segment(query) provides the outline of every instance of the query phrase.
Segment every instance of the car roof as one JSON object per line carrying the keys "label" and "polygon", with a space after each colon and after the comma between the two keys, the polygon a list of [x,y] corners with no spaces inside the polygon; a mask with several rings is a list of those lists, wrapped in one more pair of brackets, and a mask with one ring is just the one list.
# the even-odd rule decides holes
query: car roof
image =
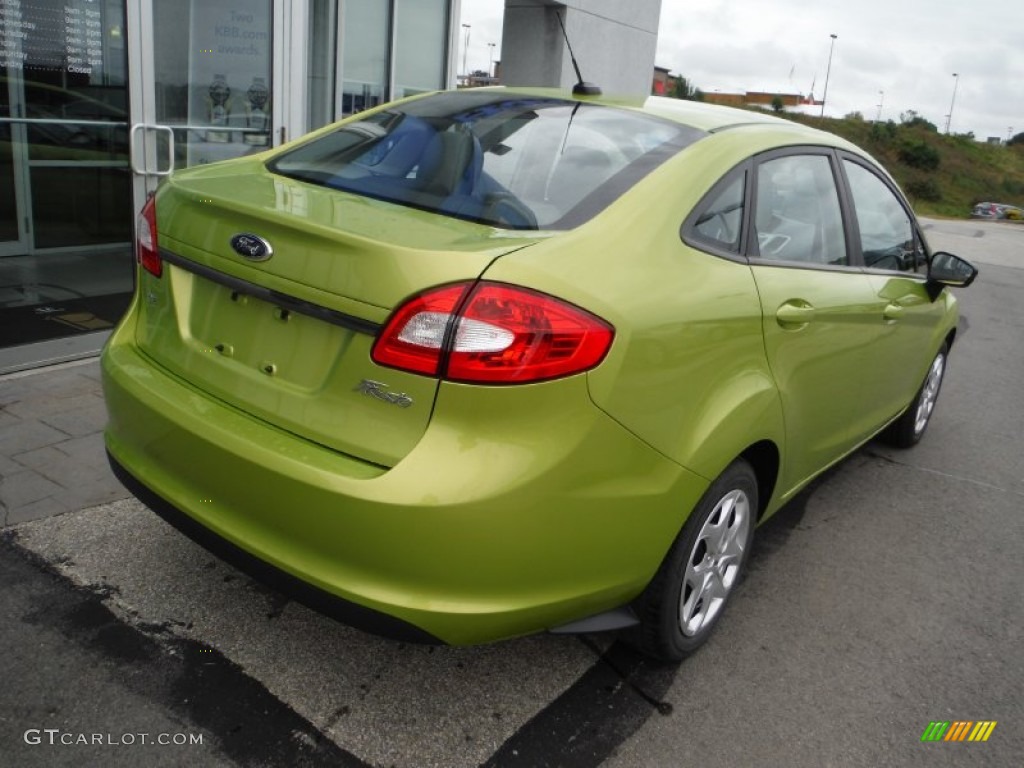
{"label": "car roof", "polygon": [[652,96],[647,98],[640,109],[648,113],[695,127],[710,132],[717,132],[739,126],[753,126],[762,125],[781,130],[791,129],[796,131],[816,134],[831,135],[816,129],[757,110],[747,110],[707,103],[656,96]]}
{"label": "car roof", "polygon": [[560,88],[539,88],[499,85],[468,89],[461,89],[457,92],[466,93],[485,91],[500,91],[510,94],[520,94],[600,104],[642,112],[711,133],[742,125],[763,125],[778,129],[789,129],[828,136],[832,134],[757,110],[739,110],[730,106],[663,96],[648,96],[644,98],[623,98],[611,96],[580,96]]}
{"label": "car roof", "polygon": [[809,141],[834,145],[846,145],[845,141],[835,135],[758,110],[749,110],[708,103],[657,96],[642,98],[617,98],[613,96],[579,96],[563,89],[507,86],[492,86],[472,90],[491,91],[495,90],[510,93],[553,98],[598,104],[636,110],[711,133],[742,126],[762,126],[772,129],[808,135]]}

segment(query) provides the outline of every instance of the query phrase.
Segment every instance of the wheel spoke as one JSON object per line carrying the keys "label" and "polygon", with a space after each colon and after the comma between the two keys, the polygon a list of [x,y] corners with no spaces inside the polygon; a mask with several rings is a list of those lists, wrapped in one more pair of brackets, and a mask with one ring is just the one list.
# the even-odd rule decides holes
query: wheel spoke
{"label": "wheel spoke", "polygon": [[711,603],[710,594],[713,590],[716,579],[715,574],[706,569],[700,576],[684,585],[683,595],[686,595],[686,586],[690,586],[690,591],[684,602],[680,606],[680,623],[684,632],[688,634],[695,634],[707,622],[707,612]]}

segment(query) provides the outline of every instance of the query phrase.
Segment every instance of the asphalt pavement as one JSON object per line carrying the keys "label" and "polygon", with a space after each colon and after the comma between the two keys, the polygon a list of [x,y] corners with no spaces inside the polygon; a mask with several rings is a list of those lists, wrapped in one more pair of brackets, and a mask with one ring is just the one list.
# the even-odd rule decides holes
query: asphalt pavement
{"label": "asphalt pavement", "polygon": [[[982,268],[975,285],[960,292],[963,320],[937,410],[924,442],[907,452],[871,443],[821,478],[759,530],[749,572],[711,642],[682,665],[652,665],[609,636],[538,636],[466,650],[391,643],[339,625],[282,598],[210,556],[111,485],[98,456],[96,361],[0,380],[0,509],[5,523],[0,544],[0,675],[0,765],[507,766],[871,766],[1018,765],[1024,750],[1024,558],[1024,407],[1019,396],[1024,373],[1024,227],[990,222],[928,221],[931,245],[957,253]],[[988,742],[921,742],[931,721],[996,721]]]}

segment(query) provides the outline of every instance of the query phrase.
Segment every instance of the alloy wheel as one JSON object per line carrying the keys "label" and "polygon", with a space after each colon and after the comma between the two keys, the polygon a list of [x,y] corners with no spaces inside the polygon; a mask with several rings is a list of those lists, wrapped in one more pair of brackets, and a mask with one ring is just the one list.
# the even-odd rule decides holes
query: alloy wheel
{"label": "alloy wheel", "polygon": [[945,355],[939,354],[933,362],[921,392],[915,416],[914,427],[915,434],[921,434],[927,425],[935,406],[944,374],[945,362]]}
{"label": "alloy wheel", "polygon": [[695,542],[685,567],[679,601],[679,622],[682,633],[687,636],[695,636],[712,623],[724,605],[727,597],[734,586],[742,564],[751,521],[751,505],[746,492],[736,489],[721,498],[705,522]]}

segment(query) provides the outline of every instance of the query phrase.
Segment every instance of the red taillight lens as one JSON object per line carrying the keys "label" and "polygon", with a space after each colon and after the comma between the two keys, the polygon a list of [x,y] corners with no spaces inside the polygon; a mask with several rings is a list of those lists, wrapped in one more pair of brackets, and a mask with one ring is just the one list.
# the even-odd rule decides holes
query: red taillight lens
{"label": "red taillight lens", "polygon": [[159,255],[158,246],[155,201],[155,197],[150,197],[139,215],[137,222],[137,234],[136,247],[137,259],[144,269],[159,278],[162,274],[162,260]]}
{"label": "red taillight lens", "polygon": [[523,288],[504,284],[482,282],[473,286],[468,298],[463,299],[472,284],[447,286],[414,298],[396,312],[375,344],[372,357],[377,363],[428,375],[442,375],[445,379],[464,382],[500,384],[523,383],[559,378],[592,369],[605,357],[614,337],[614,329],[602,320],[586,311],[550,296]]}
{"label": "red taillight lens", "polygon": [[392,317],[374,345],[372,359],[379,364],[432,376],[439,375],[444,342],[455,312],[471,284],[458,284],[443,287],[415,297],[402,306]]}

